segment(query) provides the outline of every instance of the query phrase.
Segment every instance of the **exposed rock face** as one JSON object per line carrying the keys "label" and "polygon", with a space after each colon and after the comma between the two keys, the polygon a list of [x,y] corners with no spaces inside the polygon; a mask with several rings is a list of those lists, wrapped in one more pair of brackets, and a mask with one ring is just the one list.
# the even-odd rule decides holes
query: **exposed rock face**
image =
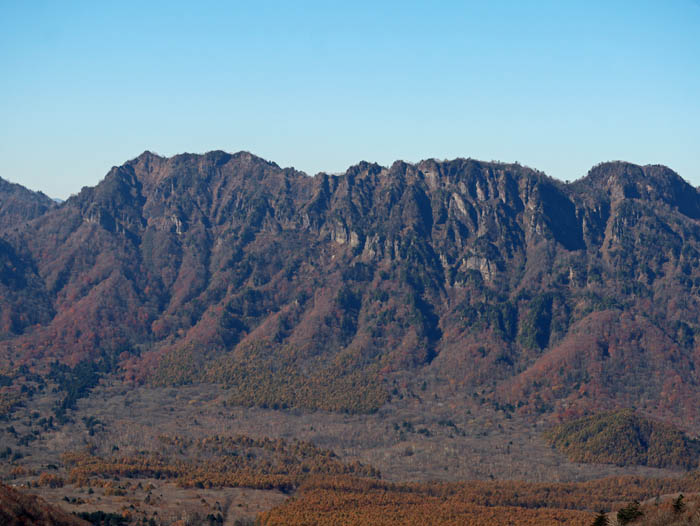
{"label": "exposed rock face", "polygon": [[700,194],[667,167],[603,163],[577,182],[567,185],[523,166],[469,160],[397,162],[388,168],[363,162],[337,177],[325,174],[310,177],[243,152],[233,155],[221,152],[163,158],[148,152],[109,172],[103,181],[56,207],[47,205],[4,234],[1,298],[4,339],[0,355],[5,363],[42,363],[54,357],[72,364],[107,356],[116,357],[119,373],[133,379],[173,383],[223,377],[220,370],[257,360],[303,379],[332,370],[339,379],[359,371],[380,381],[398,372],[437,377],[470,394],[479,385],[494,387],[501,402],[523,405],[522,410],[574,410],[591,406],[647,404],[648,411],[688,417],[697,426],[699,335]]}

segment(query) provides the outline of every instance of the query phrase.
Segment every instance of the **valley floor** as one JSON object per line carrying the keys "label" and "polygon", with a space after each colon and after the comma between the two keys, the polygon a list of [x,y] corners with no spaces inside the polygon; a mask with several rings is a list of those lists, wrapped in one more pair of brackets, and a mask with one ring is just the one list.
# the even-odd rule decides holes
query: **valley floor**
{"label": "valley floor", "polygon": [[[641,467],[623,467],[572,463],[545,443],[541,435],[545,425],[499,411],[475,398],[406,396],[367,416],[293,410],[284,411],[229,406],[225,389],[210,384],[172,388],[133,388],[114,382],[97,386],[87,398],[80,399],[65,424],[48,423],[57,399],[53,394],[39,394],[13,412],[7,420],[0,422],[0,442],[6,458],[0,465],[0,480],[25,489],[70,512],[83,513],[102,511],[144,520],[154,518],[164,525],[182,519],[188,524],[206,523],[245,524],[266,510],[280,510],[265,516],[271,525],[301,501],[329,493],[324,481],[319,491],[271,486],[268,490],[248,487],[192,487],[165,476],[160,478],[114,468],[86,484],[70,479],[71,466],[65,454],[84,455],[94,459],[142,457],[147,451],[156,454],[162,449],[162,436],[177,437],[176,444],[208,440],[217,436],[235,436],[281,438],[294,445],[297,439],[334,452],[345,466],[361,463],[380,470],[382,484],[399,483],[376,490],[400,510],[407,495],[401,484],[433,481],[500,480],[559,483],[632,475],[654,479],[682,477],[682,472]],[[160,459],[164,472],[187,461],[188,449],[182,447],[177,460]],[[593,510],[561,512],[575,523],[587,524]],[[411,498],[440,503],[421,486]],[[448,500],[455,489],[441,489]],[[517,509],[506,512],[517,518]],[[284,505],[291,494],[296,498]]]}

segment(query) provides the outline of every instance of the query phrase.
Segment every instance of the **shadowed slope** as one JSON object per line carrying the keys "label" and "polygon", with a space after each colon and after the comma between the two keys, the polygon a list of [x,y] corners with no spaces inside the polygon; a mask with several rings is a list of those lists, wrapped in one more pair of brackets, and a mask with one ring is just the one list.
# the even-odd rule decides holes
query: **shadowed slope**
{"label": "shadowed slope", "polygon": [[[0,359],[9,373],[19,364],[34,364],[40,372],[53,358],[72,365],[88,360],[133,380],[168,385],[213,380],[230,385],[235,403],[285,407],[319,407],[333,410],[372,411],[390,397],[399,377],[425,381],[428,391],[446,386],[470,394],[477,389],[504,407],[525,411],[579,413],[593,407],[629,406],[644,400],[648,410],[700,426],[695,409],[700,401],[697,376],[700,269],[699,192],[666,167],[608,163],[595,167],[585,178],[567,185],[523,166],[462,159],[381,166],[363,161],[337,176],[322,174],[310,177],[243,152],[161,157],[149,152],[112,169],[101,183],[7,233],[7,300],[2,319],[28,321],[6,324],[9,337],[0,343]],[[12,261],[23,261],[23,272]]]}

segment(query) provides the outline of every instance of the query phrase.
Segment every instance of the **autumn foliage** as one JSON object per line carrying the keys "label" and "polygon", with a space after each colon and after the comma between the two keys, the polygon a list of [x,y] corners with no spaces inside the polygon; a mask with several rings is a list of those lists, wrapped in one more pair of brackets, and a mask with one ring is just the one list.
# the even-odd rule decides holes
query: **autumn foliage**
{"label": "autumn foliage", "polygon": [[644,465],[656,467],[672,467],[689,469],[697,466],[700,459],[700,442],[687,436],[672,425],[644,418],[629,410],[599,414],[579,419],[556,426],[545,434],[549,443],[562,451],[573,462],[606,463],[621,465]]}
{"label": "autumn foliage", "polygon": [[234,437],[216,436],[195,440],[178,437],[160,436],[161,449],[157,452],[145,452],[129,455],[120,455],[107,458],[95,456],[86,451],[63,454],[63,462],[69,470],[69,482],[81,485],[92,485],[102,479],[112,477],[173,479],[181,487],[243,487],[259,489],[276,489],[288,491],[300,485],[306,479],[317,474],[332,475],[348,475],[376,477],[380,474],[376,469],[356,462],[347,464],[340,461],[332,451],[321,449],[308,442],[264,438],[260,439],[240,435]]}
{"label": "autumn foliage", "polygon": [[330,524],[344,526],[371,524],[388,525],[411,525],[415,524],[446,525],[461,524],[472,525],[557,525],[561,524],[588,525],[593,523],[596,509],[622,509],[631,501],[677,491],[682,487],[695,491],[700,490],[700,480],[696,476],[681,480],[669,479],[661,480],[643,479],[632,477],[613,478],[581,483],[555,484],[537,484],[517,482],[467,482],[461,483],[393,484],[375,480],[344,478],[313,478],[302,485],[299,495],[261,516],[259,521],[265,526],[316,524]]}
{"label": "autumn foliage", "polygon": [[392,397],[388,376],[418,376],[425,370],[466,394],[491,383],[499,402],[523,413],[565,413],[566,418],[605,408],[647,406],[648,414],[697,426],[700,292],[700,193],[668,168],[616,162],[600,164],[578,181],[567,185],[521,165],[463,159],[393,164],[390,168],[362,161],[342,174],[309,176],[242,151],[234,155],[219,151],[166,158],[147,152],[111,170],[100,183],[59,204],[14,185],[0,184],[0,370],[18,389],[23,365],[44,375],[55,360],[73,368],[87,362],[100,363],[100,375],[116,374],[130,382],[174,385],[213,380],[231,389],[231,402],[246,405],[311,408],[352,412],[372,412]]}

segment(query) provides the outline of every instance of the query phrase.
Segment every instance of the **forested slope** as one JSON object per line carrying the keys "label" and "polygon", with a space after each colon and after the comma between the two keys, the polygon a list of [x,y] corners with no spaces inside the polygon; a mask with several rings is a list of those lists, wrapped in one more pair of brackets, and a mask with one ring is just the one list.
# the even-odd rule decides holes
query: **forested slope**
{"label": "forested slope", "polygon": [[668,168],[615,162],[598,165],[581,179],[568,185],[521,165],[470,160],[398,162],[389,167],[362,162],[340,175],[307,175],[245,153],[214,152],[165,158],[147,152],[108,173],[102,182],[55,206],[39,196],[30,214],[19,214],[10,194],[0,192],[0,214],[6,222],[0,244],[1,370],[11,391],[33,374],[47,375],[52,361],[122,376],[129,381],[169,385],[205,381],[222,382],[231,387],[232,403],[277,407],[301,407],[370,412],[394,396],[397,378],[414,379],[429,392],[443,385],[469,396],[477,390],[511,412],[557,412],[567,418],[594,409],[632,406],[697,429],[700,292],[700,197],[697,190]]}

